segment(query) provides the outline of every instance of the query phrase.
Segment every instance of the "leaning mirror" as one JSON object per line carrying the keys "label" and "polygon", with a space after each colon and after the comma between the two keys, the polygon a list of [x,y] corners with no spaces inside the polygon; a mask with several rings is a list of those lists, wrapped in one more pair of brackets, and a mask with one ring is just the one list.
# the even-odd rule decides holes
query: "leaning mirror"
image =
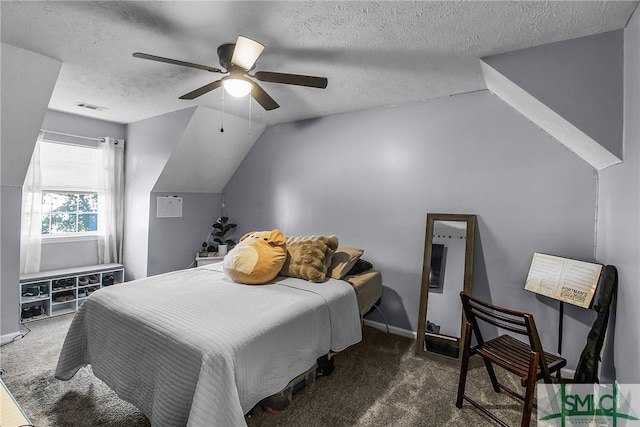
{"label": "leaning mirror", "polygon": [[452,357],[459,358],[461,353],[461,343],[464,339],[464,332],[461,301],[459,295],[462,290],[471,293],[473,268],[474,240],[476,221],[475,215],[459,214],[442,214],[428,213],[427,218],[418,323],[417,330],[416,355],[423,355],[432,352]]}

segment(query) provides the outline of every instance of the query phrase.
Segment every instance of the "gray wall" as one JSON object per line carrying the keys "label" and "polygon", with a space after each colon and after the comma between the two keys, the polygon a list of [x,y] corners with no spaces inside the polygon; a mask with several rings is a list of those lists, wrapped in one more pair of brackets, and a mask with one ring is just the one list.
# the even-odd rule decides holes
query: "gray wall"
{"label": "gray wall", "polygon": [[50,131],[95,138],[110,137],[118,139],[125,139],[126,125],[67,113],[53,110],[48,110],[42,124],[42,129]]}
{"label": "gray wall", "polygon": [[99,260],[98,255],[98,242],[97,238],[87,238],[85,239],[73,239],[55,240],[51,239],[43,241],[42,246],[40,271],[46,271],[58,269],[86,266],[98,264]]}
{"label": "gray wall", "polygon": [[[619,275],[619,284],[615,324],[614,354],[617,380],[621,383],[640,383],[640,370],[638,362],[640,351],[640,337],[638,331],[640,320],[640,311],[637,306],[640,300],[640,124],[640,12],[637,8],[625,32],[624,37],[625,67],[624,72],[625,95],[624,102],[625,111],[624,130],[624,154],[623,163],[604,170],[600,175],[600,193],[599,202],[600,208],[598,258],[603,262],[617,266]],[[614,338],[610,333],[608,339]]]}
{"label": "gray wall", "polygon": [[0,276],[1,283],[0,290],[0,323],[0,335],[10,340],[10,335],[18,331],[20,311],[19,307],[20,295],[19,287],[20,265],[20,227],[22,192],[22,187],[6,186],[0,186],[0,193],[0,257],[1,261]]}
{"label": "gray wall", "polygon": [[[543,333],[545,347],[556,349],[558,309],[556,304],[522,289],[534,251],[584,259],[593,259],[595,179],[592,169],[548,135],[487,91],[482,91],[418,104],[376,109],[275,126],[267,129],[255,145],[225,189],[227,213],[239,226],[239,232],[278,227],[287,235],[320,234],[338,234],[341,245],[365,248],[364,257],[381,270],[384,283],[383,308],[392,326],[416,331],[425,231],[426,212],[478,214],[474,279],[474,293],[497,304],[533,312]],[[565,353],[570,361],[577,361],[591,322],[590,314],[581,309],[565,311]],[[381,321],[374,313],[371,319]]]}
{"label": "gray wall", "polygon": [[0,158],[1,168],[0,235],[1,244],[0,257],[0,342],[10,339],[18,332],[19,318],[19,274],[21,191],[36,140],[62,63],[56,60],[2,43],[0,50],[2,66],[1,78],[1,117]]}
{"label": "gray wall", "polygon": [[595,140],[617,157],[622,160],[623,86],[623,30],[610,32],[524,49],[484,58],[487,63],[498,70],[509,79]]}
{"label": "gray wall", "polygon": [[1,145],[0,167],[1,184],[5,186],[22,186],[45,113],[61,67],[61,62],[45,56],[2,43],[0,50],[2,66],[2,71],[0,75],[2,92],[0,114],[2,122],[1,133]]}
{"label": "gray wall", "polygon": [[125,153],[125,218],[123,255],[126,272],[126,280],[147,277],[149,240],[150,194],[173,150],[180,139],[195,110],[194,107],[181,110],[133,123],[128,125],[126,134],[127,146]]}
{"label": "gray wall", "polygon": [[[212,128],[212,123],[220,124],[221,112],[204,107],[194,107],[166,114],[131,124],[127,128],[125,220],[125,238],[124,253],[127,281],[186,267],[192,262],[200,246],[220,212],[220,192],[239,163],[261,133],[265,126],[255,124],[249,134],[249,122],[245,119],[225,114],[225,133],[220,133],[217,127]],[[183,218],[156,218],[157,197],[166,194],[183,196]]]}
{"label": "gray wall", "polygon": [[[150,197],[150,205],[148,251],[148,276],[186,268],[194,262],[196,252],[200,251],[202,242],[207,238],[213,224],[219,216],[221,200],[220,194],[193,193],[165,193],[151,192]],[[179,196],[183,198],[182,217],[176,218],[157,218],[157,196]]]}

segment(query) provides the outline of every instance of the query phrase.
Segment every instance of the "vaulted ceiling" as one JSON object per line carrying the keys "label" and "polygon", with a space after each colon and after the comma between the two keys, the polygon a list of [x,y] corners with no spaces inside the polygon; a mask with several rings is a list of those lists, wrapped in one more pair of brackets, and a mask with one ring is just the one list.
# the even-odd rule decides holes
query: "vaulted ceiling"
{"label": "vaulted ceiling", "polygon": [[[532,46],[624,28],[638,2],[583,1],[523,1],[331,2],[157,1],[105,1],[1,1],[1,41],[60,60],[63,64],[49,107],[53,109],[121,123],[129,123],[171,111],[198,105],[221,109],[221,88],[192,101],[178,100],[179,96],[219,78],[219,74],[133,58],[131,53],[140,52],[218,67],[217,46],[234,41],[239,33],[261,42],[266,46],[257,63],[256,70],[327,76],[329,84],[326,90],[267,83],[260,84],[282,107],[267,112],[254,102],[250,111],[248,99],[225,98],[225,111],[267,125],[383,106],[408,103],[486,88],[478,58]],[[109,108],[104,111],[93,111],[76,106],[81,102]]]}

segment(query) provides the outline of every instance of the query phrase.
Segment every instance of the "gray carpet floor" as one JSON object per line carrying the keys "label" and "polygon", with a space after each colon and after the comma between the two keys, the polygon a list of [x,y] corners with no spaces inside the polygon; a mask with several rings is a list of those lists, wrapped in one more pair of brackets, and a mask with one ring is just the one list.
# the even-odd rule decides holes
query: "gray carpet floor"
{"label": "gray carpet floor", "polygon": [[[257,409],[247,419],[248,427],[269,426],[494,426],[492,422],[467,403],[459,410],[455,405],[459,369],[455,360],[435,355],[425,358],[414,356],[414,341],[365,326],[362,341],[335,356],[336,369],[331,376],[318,378],[307,390],[294,396],[292,404],[280,414],[270,414]],[[0,365],[6,372],[3,379],[36,427],[50,427],[99,426],[146,427],[150,424],[144,415],[134,407],[118,398],[114,392],[92,374],[90,367],[82,368],[71,380],[64,382],[53,378],[58,355],[73,315],[64,315],[27,324],[33,330],[23,338],[0,348]],[[505,393],[494,393],[481,360],[472,359],[467,385],[467,393],[480,401],[514,427],[520,424],[521,405]],[[521,388],[513,377],[498,372],[500,379],[517,390]]]}

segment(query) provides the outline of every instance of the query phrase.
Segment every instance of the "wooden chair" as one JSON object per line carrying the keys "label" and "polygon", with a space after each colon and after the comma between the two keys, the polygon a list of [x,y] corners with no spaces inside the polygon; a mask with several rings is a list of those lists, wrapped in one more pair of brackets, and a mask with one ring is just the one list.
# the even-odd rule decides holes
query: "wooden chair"
{"label": "wooden chair", "polygon": [[[464,341],[456,406],[461,409],[464,399],[502,426],[510,427],[488,410],[464,394],[469,360],[470,356],[477,354],[483,358],[487,370],[494,390],[499,393],[501,389],[524,401],[521,427],[529,426],[534,400],[536,382],[541,379],[548,383],[552,382],[551,374],[555,373],[560,380],[560,369],[566,365],[566,359],[543,351],[534,320],[531,314],[492,305],[469,295],[463,291],[460,294],[466,319],[466,332]],[[493,364],[519,376],[522,386],[526,388],[525,396],[519,394],[499,383],[494,370]],[[485,322],[506,331],[528,337],[528,343],[514,338],[510,335],[504,334],[486,341],[482,335],[478,322]],[[471,346],[472,331],[477,341],[477,345]]]}

